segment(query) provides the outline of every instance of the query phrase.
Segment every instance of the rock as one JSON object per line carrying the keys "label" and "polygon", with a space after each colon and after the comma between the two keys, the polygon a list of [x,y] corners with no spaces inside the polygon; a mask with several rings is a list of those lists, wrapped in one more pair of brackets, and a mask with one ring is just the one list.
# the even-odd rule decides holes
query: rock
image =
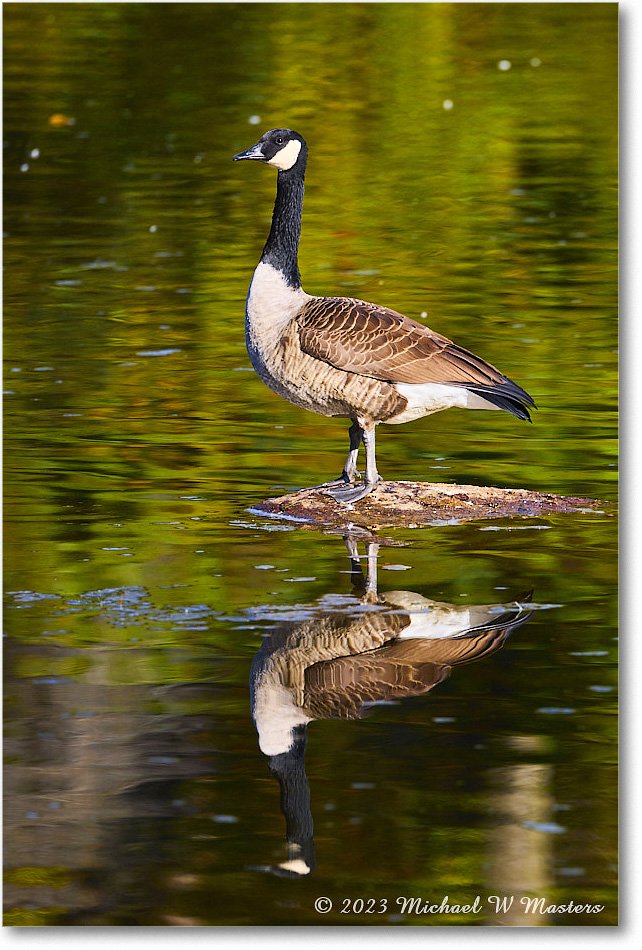
{"label": "rock", "polygon": [[551,493],[535,492],[524,489],[506,489],[480,486],[391,481],[382,483],[371,494],[351,505],[339,503],[319,488],[306,489],[262,502],[250,509],[251,513],[294,521],[320,528],[361,528],[369,531],[380,528],[403,527],[407,528],[459,523],[474,520],[513,517],[525,518],[560,512],[603,512],[603,504],[593,499],[561,496]]}

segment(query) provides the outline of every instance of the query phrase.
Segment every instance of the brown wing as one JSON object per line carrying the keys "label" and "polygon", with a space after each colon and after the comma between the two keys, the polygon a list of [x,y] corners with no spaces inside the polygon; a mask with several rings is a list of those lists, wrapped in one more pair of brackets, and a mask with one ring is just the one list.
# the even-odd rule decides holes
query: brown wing
{"label": "brown wing", "polygon": [[305,671],[305,707],[314,718],[330,718],[353,719],[363,717],[365,704],[404,698],[424,693],[449,676],[450,667],[429,662],[409,661],[387,655],[384,648],[373,653],[342,657],[332,661],[321,661]]}
{"label": "brown wing", "polygon": [[484,630],[467,637],[433,640],[418,638],[392,640],[380,648],[363,654],[344,656],[315,663],[305,671],[305,707],[317,718],[359,718],[363,713],[363,706],[368,703],[414,696],[428,691],[448,677],[453,666],[471,662],[493,654],[500,649],[513,627]]}
{"label": "brown wing", "polygon": [[309,355],[344,370],[392,382],[419,384],[424,383],[440,383],[466,387],[475,390],[499,391],[506,396],[533,405],[529,395],[490,364],[444,337],[393,310],[366,302],[349,298],[322,297],[313,299],[301,310],[297,318],[301,348]]}

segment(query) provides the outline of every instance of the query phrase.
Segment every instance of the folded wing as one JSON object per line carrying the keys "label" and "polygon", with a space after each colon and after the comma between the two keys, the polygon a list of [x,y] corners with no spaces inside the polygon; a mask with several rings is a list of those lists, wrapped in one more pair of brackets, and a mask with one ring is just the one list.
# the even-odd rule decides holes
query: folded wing
{"label": "folded wing", "polygon": [[300,346],[307,354],[343,370],[391,382],[417,384],[436,383],[466,388],[483,396],[494,404],[529,419],[525,406],[535,406],[528,393],[490,364],[444,337],[403,315],[387,308],[355,299],[322,297],[313,299],[298,313],[297,320]]}

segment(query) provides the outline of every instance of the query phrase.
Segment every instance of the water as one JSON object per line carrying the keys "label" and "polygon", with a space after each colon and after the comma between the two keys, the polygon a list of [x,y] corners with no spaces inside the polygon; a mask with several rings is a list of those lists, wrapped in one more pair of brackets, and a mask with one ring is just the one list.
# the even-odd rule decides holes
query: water
{"label": "water", "polygon": [[[616,6],[559,5],[310,5],[302,18],[296,5],[16,4],[4,7],[5,83],[5,922],[14,925],[135,925],[605,926],[616,923],[616,577],[615,565],[616,361]],[[593,497],[603,502],[596,512],[383,532],[371,553],[368,594],[343,538],[260,517],[247,510],[263,499],[337,475],[347,448],[346,423],[306,414],[269,393],[248,366],[242,323],[245,292],[269,226],[275,179],[263,166],[234,165],[230,157],[275,125],[292,125],[306,135],[310,148],[300,265],[307,291],[347,293],[391,306],[470,347],[523,385],[539,405],[531,428],[501,413],[449,413],[378,433],[378,464],[385,477],[522,487]],[[417,687],[400,696],[371,683],[370,699],[312,695],[318,671],[345,675],[344,663],[308,673],[306,755],[293,756],[282,807],[278,765],[262,752],[252,717],[250,679],[261,657],[280,649],[290,713],[304,662],[287,653],[293,639],[314,653],[323,624],[331,624],[333,642],[406,623],[408,615],[425,624],[483,604],[502,620],[517,602],[523,619],[493,652],[459,666],[413,653]],[[519,901],[524,895],[605,908],[597,913],[530,913]],[[445,896],[468,912],[404,913],[398,897],[441,903]],[[281,877],[278,866],[313,855],[313,872]],[[314,909],[319,896],[333,901],[327,914]],[[498,914],[492,896],[515,902]]]}

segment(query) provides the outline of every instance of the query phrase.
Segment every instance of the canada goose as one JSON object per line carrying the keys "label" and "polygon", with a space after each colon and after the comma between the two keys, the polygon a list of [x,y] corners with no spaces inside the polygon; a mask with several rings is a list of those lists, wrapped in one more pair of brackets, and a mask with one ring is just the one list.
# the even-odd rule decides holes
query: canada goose
{"label": "canada goose", "polygon": [[[341,477],[322,486],[332,498],[347,503],[363,498],[381,481],[375,460],[375,427],[380,421],[396,425],[451,407],[502,409],[530,422],[528,408],[535,405],[529,394],[487,362],[426,327],[386,307],[346,297],[317,297],[303,291],[297,260],[308,147],[301,135],[289,129],[274,129],[265,133],[256,145],[234,156],[234,160],[258,160],[278,168],[277,191],[270,233],[249,288],[246,307],[246,341],[250,360],[258,375],[273,391],[299,406],[323,415],[350,418],[350,449]],[[359,442],[363,441],[366,453],[365,479],[356,485]]]}
{"label": "canada goose", "polygon": [[252,663],[251,682],[252,715],[258,732],[260,749],[269,757],[289,751],[296,728],[318,718],[360,718],[368,704],[390,698],[419,695],[431,689],[449,675],[451,668],[494,654],[513,630],[531,618],[533,612],[519,603],[472,606],[461,606],[433,601],[408,590],[376,594],[376,563],[378,544],[368,544],[368,572],[363,603],[381,607],[361,613],[316,610],[312,619],[281,624],[266,640]]}
{"label": "canada goose", "polygon": [[377,595],[377,543],[368,543],[368,573],[364,583],[354,540],[346,539],[355,586],[359,581],[362,603],[373,608],[357,614],[351,606],[344,612],[316,604],[311,618],[280,623],[264,640],[252,663],[250,681],[252,714],[261,751],[268,757],[269,769],[280,782],[282,810],[286,818],[288,858],[284,863],[261,868],[279,875],[300,876],[309,874],[315,866],[310,794],[304,759],[308,724],[316,719],[361,719],[373,704],[394,701],[427,693],[450,676],[453,667],[477,661],[500,650],[508,636],[532,616],[532,611],[519,603],[461,606],[433,601],[411,591],[395,591]]}

